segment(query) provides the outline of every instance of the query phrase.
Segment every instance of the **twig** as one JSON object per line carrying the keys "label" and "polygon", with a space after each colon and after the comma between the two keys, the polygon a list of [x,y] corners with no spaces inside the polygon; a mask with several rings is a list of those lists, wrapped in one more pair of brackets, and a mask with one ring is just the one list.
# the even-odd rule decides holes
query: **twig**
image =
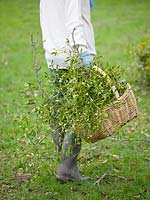
{"label": "twig", "polygon": [[100,187],[100,183],[104,178],[105,180],[105,177],[109,174],[106,173],[104,174],[96,181],[94,185],[98,185],[99,192],[102,198],[105,198],[110,199],[110,197],[103,192]]}
{"label": "twig", "polygon": [[127,180],[130,181],[134,179],[129,179],[122,176],[120,176],[113,174],[108,174],[106,173],[104,174],[96,181],[94,185],[98,185],[99,191],[102,198],[105,198],[110,199],[110,197],[104,193],[103,192],[100,187],[100,181],[101,183],[103,179],[104,180],[106,177],[107,176],[115,177],[116,178],[127,181]]}
{"label": "twig", "polygon": [[145,189],[145,190],[140,191],[139,193],[134,196],[134,198],[139,199],[143,193],[150,193],[150,190]]}
{"label": "twig", "polygon": [[134,180],[131,178],[129,179],[122,176],[119,176],[114,174],[110,174],[109,176],[118,178],[119,179],[130,181]]}
{"label": "twig", "polygon": [[150,142],[150,140],[144,139],[122,139],[110,137],[109,139],[108,137],[108,140],[119,141],[137,141]]}
{"label": "twig", "polygon": [[98,186],[100,182],[107,176],[109,175],[106,173],[104,174],[96,181],[94,185],[98,184]]}
{"label": "twig", "polygon": [[103,180],[105,180],[103,179],[107,177],[105,176],[109,176],[114,177],[120,179],[130,181],[134,179],[129,178],[131,179],[125,178],[127,177],[120,176],[113,174],[108,174],[106,173],[104,174],[96,181],[94,185],[98,184],[99,186],[99,183]]}
{"label": "twig", "polygon": [[46,96],[45,95],[42,85],[42,82],[39,78],[39,72],[41,68],[42,67],[38,66],[36,57],[37,51],[38,48],[42,45],[44,41],[42,42],[37,46],[35,41],[34,40],[32,35],[31,38],[32,46],[33,56],[33,60],[35,72],[37,80],[39,87],[39,88],[41,92],[42,97]]}
{"label": "twig", "polygon": [[76,28],[74,28],[72,34],[72,38],[74,46],[75,49],[77,54],[80,55],[79,50],[76,44],[75,39],[74,33],[76,30]]}

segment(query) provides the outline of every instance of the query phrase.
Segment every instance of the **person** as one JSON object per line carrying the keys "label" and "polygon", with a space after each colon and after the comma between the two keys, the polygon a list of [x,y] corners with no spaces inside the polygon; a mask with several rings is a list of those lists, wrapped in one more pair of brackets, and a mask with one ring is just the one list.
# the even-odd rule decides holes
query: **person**
{"label": "person", "polygon": [[[52,74],[55,73],[55,68],[58,67],[60,72],[67,69],[67,64],[65,61],[67,57],[67,50],[74,48],[78,48],[80,55],[82,59],[82,66],[91,66],[93,59],[96,54],[93,28],[91,22],[90,10],[93,6],[93,0],[58,0],[60,1],[52,0],[40,0],[40,21],[42,33],[43,43],[43,47],[45,51],[45,55],[48,66],[50,68],[51,78],[53,78]],[[58,165],[56,176],[57,179],[65,181],[72,180],[86,180],[88,177],[81,176],[78,167],[77,162],[77,158],[80,152],[82,140],[77,134],[67,131],[64,133],[61,128],[55,123],[55,133],[53,139],[58,148],[58,151],[60,155],[60,162]],[[65,52],[54,56],[52,53],[55,50],[60,50],[65,48]],[[69,45],[65,44],[67,39],[69,41]],[[51,67],[53,62],[53,70]],[[72,38],[73,32],[74,34]]]}

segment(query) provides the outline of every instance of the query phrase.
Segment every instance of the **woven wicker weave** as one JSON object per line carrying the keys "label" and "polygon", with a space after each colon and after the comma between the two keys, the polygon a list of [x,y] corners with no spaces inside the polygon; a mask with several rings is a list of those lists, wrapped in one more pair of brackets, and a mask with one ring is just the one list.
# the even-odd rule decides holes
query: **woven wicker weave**
{"label": "woven wicker weave", "polygon": [[[114,133],[122,126],[133,119],[134,118],[138,115],[138,111],[135,97],[132,90],[130,85],[128,84],[127,83],[127,88],[123,95],[121,96],[119,96],[118,91],[117,93],[115,86],[113,89],[114,94],[116,98],[116,99],[112,104],[107,106],[104,110],[105,115],[102,121],[100,120],[99,128],[91,135],[88,134],[88,130],[84,129],[85,130],[82,129],[78,126],[77,128],[80,135],[85,141],[94,143],[95,142],[99,140],[103,139],[110,136]],[[98,69],[98,71],[102,72],[105,76],[105,73]]]}

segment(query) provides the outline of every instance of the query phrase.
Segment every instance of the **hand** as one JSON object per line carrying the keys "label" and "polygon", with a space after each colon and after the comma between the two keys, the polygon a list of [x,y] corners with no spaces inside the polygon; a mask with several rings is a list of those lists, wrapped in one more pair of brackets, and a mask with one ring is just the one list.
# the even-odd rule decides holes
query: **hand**
{"label": "hand", "polygon": [[85,51],[81,53],[81,65],[87,66],[91,66],[93,62],[93,56],[92,56],[87,52],[89,51]]}

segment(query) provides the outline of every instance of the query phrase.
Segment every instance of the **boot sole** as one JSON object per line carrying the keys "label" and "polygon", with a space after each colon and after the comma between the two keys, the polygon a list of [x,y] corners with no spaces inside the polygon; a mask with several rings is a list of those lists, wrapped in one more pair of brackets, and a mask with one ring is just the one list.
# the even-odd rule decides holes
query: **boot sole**
{"label": "boot sole", "polygon": [[90,177],[82,177],[78,179],[76,178],[66,176],[56,175],[56,177],[57,179],[65,182],[68,181],[82,181],[90,179]]}

